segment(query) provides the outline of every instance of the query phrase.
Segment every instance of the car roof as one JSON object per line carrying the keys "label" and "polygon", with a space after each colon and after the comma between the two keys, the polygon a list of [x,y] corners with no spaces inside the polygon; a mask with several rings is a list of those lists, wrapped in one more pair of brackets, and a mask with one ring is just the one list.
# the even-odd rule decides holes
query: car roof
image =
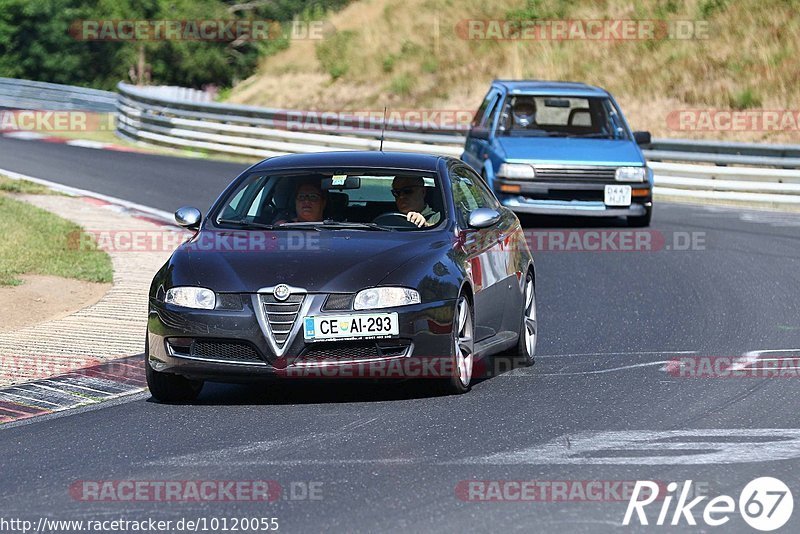
{"label": "car roof", "polygon": [[609,96],[608,92],[601,88],[578,82],[536,80],[494,80],[493,85],[501,87],[510,93],[574,96]]}
{"label": "car roof", "polygon": [[329,167],[362,167],[387,168],[436,172],[439,160],[444,156],[428,154],[400,152],[365,151],[335,151],[278,156],[266,159],[252,167],[251,171],[262,171],[274,169]]}

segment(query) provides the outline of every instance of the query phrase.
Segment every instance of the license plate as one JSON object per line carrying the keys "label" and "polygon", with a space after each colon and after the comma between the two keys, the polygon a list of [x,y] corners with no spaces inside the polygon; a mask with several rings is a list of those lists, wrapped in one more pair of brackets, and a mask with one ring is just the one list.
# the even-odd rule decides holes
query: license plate
{"label": "license plate", "polygon": [[377,339],[399,335],[398,313],[382,313],[380,314],[360,314],[338,315],[309,316],[304,318],[304,337],[306,341],[316,341],[342,339]]}
{"label": "license plate", "polygon": [[631,194],[632,188],[628,185],[606,185],[604,193],[604,203],[608,206],[631,206]]}

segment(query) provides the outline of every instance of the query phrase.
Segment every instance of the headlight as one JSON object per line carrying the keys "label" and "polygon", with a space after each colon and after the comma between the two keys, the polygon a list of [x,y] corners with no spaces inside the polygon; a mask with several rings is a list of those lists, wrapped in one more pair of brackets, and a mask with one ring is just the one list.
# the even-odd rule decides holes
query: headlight
{"label": "headlight", "polygon": [[527,164],[505,163],[500,166],[497,175],[499,177],[514,179],[531,179],[535,178],[535,170],[533,166]]}
{"label": "headlight", "polygon": [[621,167],[616,169],[615,180],[623,182],[644,182],[646,178],[646,171],[645,167]]}
{"label": "headlight", "polygon": [[421,303],[419,293],[415,290],[406,288],[394,287],[380,287],[362,290],[355,297],[353,306],[355,310],[361,310],[383,308],[416,304]]}
{"label": "headlight", "polygon": [[167,290],[164,301],[169,304],[188,308],[201,309],[215,309],[216,297],[214,292],[209,289],[197,287],[175,287]]}

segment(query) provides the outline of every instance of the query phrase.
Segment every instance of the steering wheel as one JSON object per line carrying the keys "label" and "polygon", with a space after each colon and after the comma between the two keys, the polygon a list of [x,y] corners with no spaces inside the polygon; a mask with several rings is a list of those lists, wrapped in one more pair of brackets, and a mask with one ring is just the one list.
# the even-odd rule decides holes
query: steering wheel
{"label": "steering wheel", "polygon": [[418,228],[417,225],[407,220],[406,215],[399,212],[387,212],[376,217],[373,221],[373,223],[383,226],[399,228]]}

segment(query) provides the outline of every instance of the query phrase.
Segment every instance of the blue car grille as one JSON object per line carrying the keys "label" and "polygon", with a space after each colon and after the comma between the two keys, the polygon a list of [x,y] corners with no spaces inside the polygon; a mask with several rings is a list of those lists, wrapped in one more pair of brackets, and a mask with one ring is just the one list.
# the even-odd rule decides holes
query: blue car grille
{"label": "blue car grille", "polygon": [[588,166],[535,166],[536,180],[546,182],[569,182],[578,181],[601,182],[608,182],[613,183],[615,180],[616,167]]}

